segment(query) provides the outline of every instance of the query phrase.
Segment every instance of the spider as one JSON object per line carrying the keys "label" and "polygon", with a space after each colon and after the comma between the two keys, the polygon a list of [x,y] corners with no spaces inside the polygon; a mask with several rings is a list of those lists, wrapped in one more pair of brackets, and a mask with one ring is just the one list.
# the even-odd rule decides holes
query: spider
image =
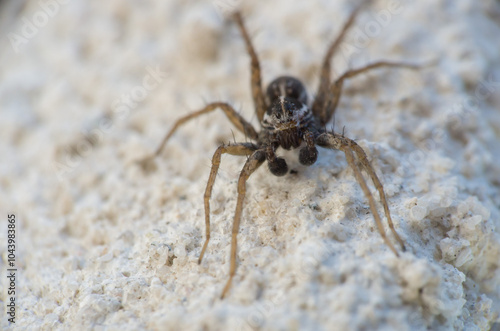
{"label": "spider", "polygon": [[182,124],[201,115],[209,113],[217,109],[221,109],[233,125],[253,142],[232,143],[220,145],[213,155],[211,169],[204,196],[206,236],[198,261],[199,265],[206,251],[210,238],[210,201],[213,187],[220,164],[222,154],[227,154],[248,157],[239,175],[237,202],[233,221],[229,277],[221,295],[221,299],[227,295],[236,272],[237,241],[246,190],[246,183],[253,172],[266,162],[271,173],[277,176],[284,176],[289,171],[285,159],[278,156],[276,151],[280,147],[287,150],[299,148],[299,163],[309,166],[316,162],[318,155],[317,146],[342,151],[345,155],[348,165],[352,168],[355,177],[367,199],[377,227],[382,239],[395,255],[399,256],[398,251],[387,237],[372,194],[361,172],[362,168],[366,171],[378,192],[390,230],[404,252],[405,244],[396,231],[392,220],[383,187],[364,151],[355,141],[343,135],[325,129],[325,125],[331,120],[339,101],[343,84],[345,80],[376,68],[387,67],[397,67],[417,69],[421,66],[400,62],[378,61],[357,69],[349,70],[332,82],[331,77],[331,59],[349,29],[353,24],[360,8],[359,6],[349,16],[338,36],[329,46],[323,60],[320,76],[320,84],[313,102],[309,105],[305,88],[299,79],[288,76],[278,77],[269,84],[264,95],[261,83],[261,71],[258,57],[246,28],[240,11],[233,13],[233,18],[241,34],[251,61],[251,89],[257,117],[261,127],[259,132],[235,110],[230,104],[222,102],[214,102],[207,105],[202,109],[178,119],[166,135],[154,154],[142,161],[143,166],[160,154],[169,139]]}

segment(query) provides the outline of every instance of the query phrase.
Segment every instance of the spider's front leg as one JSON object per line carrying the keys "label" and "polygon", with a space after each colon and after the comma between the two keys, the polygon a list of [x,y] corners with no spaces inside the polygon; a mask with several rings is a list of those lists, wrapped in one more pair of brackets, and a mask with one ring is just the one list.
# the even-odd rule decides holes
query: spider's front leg
{"label": "spider's front leg", "polygon": [[231,287],[232,281],[236,271],[237,243],[237,236],[239,229],[243,207],[243,203],[246,192],[246,182],[252,173],[261,166],[266,159],[265,151],[261,149],[262,150],[256,150],[247,160],[240,174],[238,182],[238,192],[237,203],[233,222],[230,261],[230,269],[229,278],[222,292],[221,299],[223,299]]}
{"label": "spider's front leg", "polygon": [[232,145],[222,145],[218,147],[213,156],[212,161],[212,165],[204,196],[205,217],[206,233],[206,238],[201,252],[198,260],[198,264],[200,264],[207,248],[210,237],[210,200],[212,193],[213,187],[220,164],[221,160],[221,156],[226,153],[231,155],[244,156],[249,156],[253,154],[256,149],[257,151],[257,146],[253,144],[249,143],[240,143]]}
{"label": "spider's front leg", "polygon": [[341,135],[333,133],[324,133],[316,138],[317,145],[326,148],[340,150],[344,152],[347,161],[349,165],[353,170],[355,176],[364,193],[367,198],[379,232],[387,245],[398,257],[399,255],[393,244],[388,239],[384,230],[381,219],[376,207],[375,201],[360,170],[355,162],[353,150],[358,159],[368,173],[379,193],[381,201],[384,207],[384,211],[388,221],[389,226],[394,236],[401,246],[403,251],[406,249],[403,241],[395,230],[390,213],[388,205],[382,185],[379,180],[367,158],[365,153],[361,147],[354,141]]}
{"label": "spider's front leg", "polygon": [[375,186],[379,193],[380,200],[384,208],[384,211],[388,221],[388,224],[393,234],[404,252],[406,249],[405,244],[396,231],[391,217],[383,186],[370,163],[365,152],[358,144],[351,140],[350,147],[355,153],[358,159],[364,168],[371,178]]}

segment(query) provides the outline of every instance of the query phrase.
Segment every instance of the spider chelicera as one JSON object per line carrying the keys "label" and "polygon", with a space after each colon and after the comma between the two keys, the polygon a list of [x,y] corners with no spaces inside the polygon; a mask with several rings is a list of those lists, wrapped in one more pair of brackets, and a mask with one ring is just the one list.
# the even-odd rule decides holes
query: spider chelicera
{"label": "spider chelicera", "polygon": [[266,161],[270,172],[277,176],[283,176],[289,171],[285,160],[275,154],[279,147],[289,150],[299,148],[299,162],[307,166],[316,163],[318,153],[316,146],[343,151],[348,164],[351,168],[368,201],[379,232],[387,246],[398,256],[398,252],[387,237],[372,194],[361,172],[362,168],[367,172],[379,194],[390,229],[404,252],[406,246],[394,228],[383,187],[364,151],[355,141],[335,132],[326,131],[325,127],[332,117],[339,101],[344,80],[376,68],[385,67],[398,67],[416,69],[421,66],[398,62],[378,61],[360,68],[347,71],[333,82],[331,78],[331,59],[359,11],[359,6],[349,17],[338,36],[330,45],[323,60],[320,76],[320,84],[314,100],[309,107],[306,90],[298,79],[287,76],[279,77],[270,83],[264,96],[261,84],[261,72],[258,57],[244,24],[241,13],[237,12],[232,15],[239,29],[251,60],[251,89],[256,112],[261,128],[259,132],[248,122],[229,104],[221,102],[210,103],[200,110],[187,115],[177,120],[153,155],[141,162],[145,168],[154,157],[159,155],[167,141],[182,124],[194,118],[218,109],[222,110],[233,125],[253,142],[223,144],[217,148],[213,156],[210,174],[204,195],[206,238],[198,260],[201,263],[210,239],[210,201],[212,190],[221,160],[222,153],[248,157],[239,175],[237,203],[233,221],[230,260],[230,269],[229,278],[223,290],[221,299],[227,294],[231,286],[236,270],[237,241],[246,189],[246,183],[251,174]]}

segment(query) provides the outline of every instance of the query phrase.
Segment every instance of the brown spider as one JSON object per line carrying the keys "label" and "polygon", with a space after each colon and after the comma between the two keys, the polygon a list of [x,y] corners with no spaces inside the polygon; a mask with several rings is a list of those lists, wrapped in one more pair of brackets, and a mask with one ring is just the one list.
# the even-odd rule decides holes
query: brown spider
{"label": "brown spider", "polygon": [[318,153],[316,146],[343,151],[351,168],[368,201],[378,229],[386,245],[398,256],[398,252],[387,237],[373,197],[362,174],[361,168],[367,172],[379,194],[390,229],[403,250],[405,246],[403,241],[396,232],[382,185],[362,148],[354,141],[340,134],[329,132],[324,128],[332,117],[339,101],[343,84],[346,79],[379,67],[401,67],[416,69],[420,66],[396,62],[379,61],[358,69],[349,70],[332,82],[330,77],[331,67],[331,59],[346,33],[353,23],[359,10],[359,6],[349,17],[338,37],[332,42],[324,58],[321,71],[319,88],[312,106],[307,106],[307,95],[304,86],[298,79],[287,76],[279,77],[270,83],[264,96],[261,84],[261,74],[259,60],[246,29],[240,12],[236,12],[233,17],[241,33],[251,60],[251,88],[257,116],[261,126],[260,132],[256,131],[253,126],[237,113],[231,105],[221,102],[210,103],[202,109],[179,119],[165,137],[153,156],[143,161],[143,166],[160,154],[167,141],[180,126],[189,120],[220,108],[234,126],[254,142],[223,144],[217,148],[213,156],[211,170],[204,196],[206,238],[198,260],[201,263],[210,239],[210,200],[214,183],[221,160],[221,154],[226,154],[248,157],[239,177],[237,203],[233,222],[229,278],[223,290],[221,299],[227,294],[236,271],[237,236],[239,229],[246,189],[246,182],[252,173],[266,161],[272,174],[283,177],[288,171],[286,160],[277,156],[276,152],[279,146],[287,150],[301,147],[299,153],[300,164],[311,165],[316,162]]}

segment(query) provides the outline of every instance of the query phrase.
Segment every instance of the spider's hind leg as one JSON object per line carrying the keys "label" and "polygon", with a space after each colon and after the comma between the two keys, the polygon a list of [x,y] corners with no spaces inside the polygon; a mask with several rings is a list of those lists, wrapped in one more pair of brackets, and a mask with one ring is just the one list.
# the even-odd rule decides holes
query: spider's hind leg
{"label": "spider's hind leg", "polygon": [[415,69],[421,68],[422,66],[399,62],[379,61],[358,69],[349,70],[336,80],[331,83],[331,64],[332,58],[345,36],[350,27],[353,25],[354,21],[360,10],[366,3],[364,2],[353,11],[344,25],[340,33],[337,37],[330,45],[323,60],[320,76],[320,84],[314,101],[312,107],[312,111],[315,117],[318,118],[322,126],[326,125],[332,117],[338,104],[341,94],[343,84],[346,78],[350,78],[373,69],[381,67],[395,67]]}
{"label": "spider's hind leg", "polygon": [[325,105],[328,99],[328,94],[330,93],[331,75],[331,64],[332,58],[335,52],[341,43],[347,32],[352,25],[361,7],[358,7],[353,11],[344,25],[341,31],[337,37],[330,45],[324,57],[321,69],[320,76],[320,84],[313,103],[312,107],[312,111],[315,117],[322,119],[329,117],[327,114],[324,114],[325,110]]}
{"label": "spider's hind leg", "polygon": [[246,46],[247,51],[251,59],[251,84],[252,94],[256,110],[256,115],[260,123],[264,116],[266,109],[266,105],[261,82],[261,74],[260,65],[258,57],[245,26],[242,16],[240,12],[236,12],[234,15],[234,19],[236,22],[243,38]]}
{"label": "spider's hind leg", "polygon": [[341,76],[331,84],[329,93],[323,106],[324,107],[320,114],[320,121],[324,126],[330,120],[334,113],[338,104],[341,95],[343,84],[345,80],[366,72],[370,70],[382,67],[404,68],[411,69],[420,69],[422,66],[414,64],[400,62],[378,61],[357,69],[348,70]]}

